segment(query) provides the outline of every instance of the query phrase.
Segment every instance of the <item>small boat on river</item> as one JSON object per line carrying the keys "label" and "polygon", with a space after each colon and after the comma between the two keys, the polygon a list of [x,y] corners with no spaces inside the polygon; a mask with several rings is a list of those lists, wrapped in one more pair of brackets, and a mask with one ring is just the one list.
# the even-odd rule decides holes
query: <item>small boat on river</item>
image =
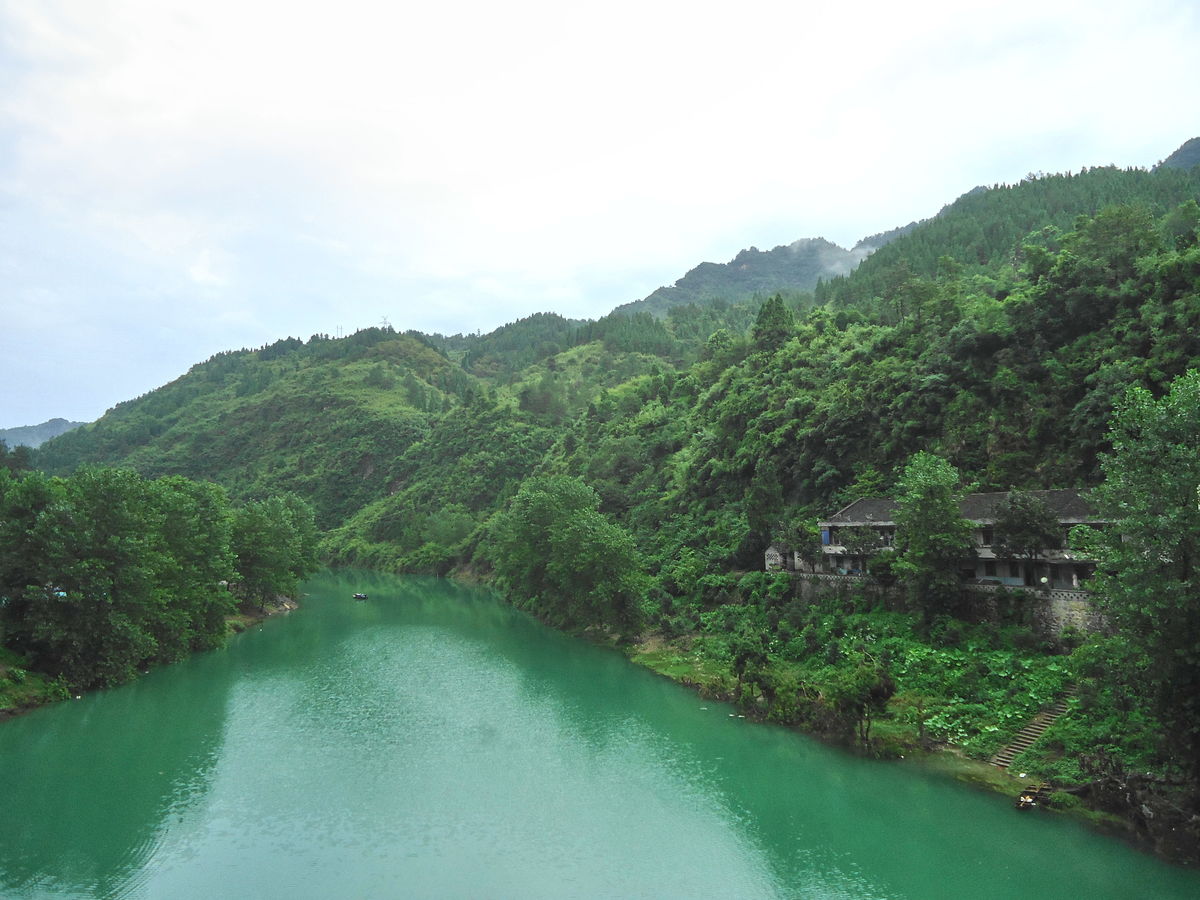
{"label": "small boat on river", "polygon": [[367,594],[363,593],[353,593],[353,599],[362,601],[368,599]]}

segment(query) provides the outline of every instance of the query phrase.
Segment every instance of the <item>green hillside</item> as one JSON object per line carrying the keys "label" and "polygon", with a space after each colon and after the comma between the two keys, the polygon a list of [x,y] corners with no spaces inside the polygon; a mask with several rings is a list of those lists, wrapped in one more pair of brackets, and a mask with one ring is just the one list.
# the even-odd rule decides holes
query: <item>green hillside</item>
{"label": "green hillside", "polygon": [[1200,165],[1200,138],[1191,138],[1162,162],[1158,168],[1166,167],[1188,170]]}
{"label": "green hillside", "polygon": [[317,335],[306,343],[292,337],[255,351],[221,353],[166,386],[137,399],[120,404],[96,422],[63,436],[39,450],[38,463],[49,471],[67,473],[83,462],[129,465],[148,476],[179,474],[214,480],[226,486],[236,498],[250,498],[281,490],[293,490],[315,504],[322,527],[332,526],[387,488],[395,458],[425,433],[436,416],[481,389],[477,380],[450,361],[425,338],[376,328],[339,340]]}
{"label": "green hillside", "polygon": [[[288,489],[314,502],[322,528],[338,528],[331,545],[345,562],[383,536],[393,552],[370,551],[370,560],[420,558],[413,525],[397,543],[394,529],[378,525],[381,507],[409,504],[415,518],[460,506],[479,525],[535,470],[578,474],[600,491],[605,512],[630,523],[701,514],[704,553],[723,564],[750,565],[765,544],[767,526],[786,511],[826,509],[862,478],[884,489],[916,450],[937,450],[985,488],[1086,486],[1097,479],[1096,461],[1114,399],[1131,383],[1159,390],[1198,359],[1195,289],[1194,205],[1200,174],[1167,167],[1157,171],[1100,169],[972,192],[875,252],[853,274],[818,285],[815,298],[789,294],[774,332],[751,334],[760,301],[682,304],[658,319],[644,312],[579,323],[542,313],[481,336],[430,337],[375,328],[338,340],[322,336],[218,355],[160,390],[118,406],[99,420],[47,443],[36,458],[49,472],[68,472],[83,462],[128,464],[147,475],[180,474],[219,481],[237,498]],[[466,453],[506,471],[481,490],[462,472]]]}
{"label": "green hillside", "polygon": [[[886,718],[899,747],[935,738],[985,758],[1070,682],[1079,685],[1078,715],[1021,764],[1067,785],[1097,784],[1135,770],[1159,773],[1142,801],[1187,810],[1200,798],[1200,735],[1138,686],[1155,664],[1153,639],[1139,644],[1092,639],[1068,658],[1073,641],[1049,646],[1029,628],[1028,610],[1015,598],[1000,624],[971,625],[919,606],[879,609],[864,594],[803,601],[794,581],[761,572],[764,549],[774,535],[803,545],[817,519],[856,497],[891,494],[914,478],[913,462],[934,455],[954,478],[983,490],[1094,487],[1112,477],[1110,428],[1130,388],[1160,399],[1200,363],[1200,169],[1163,166],[1154,171],[1099,168],[969,192],[931,219],[896,233],[851,273],[764,300],[698,288],[689,301],[621,311],[588,323],[540,313],[485,335],[427,336],[373,328],[336,341],[325,336],[218,355],[164,388],[119,406],[94,423],[50,441],[35,454],[38,465],[63,474],[86,462],[128,464],[147,476],[178,474],[219,482],[238,500],[287,489],[314,503],[328,561],[415,572],[475,572],[548,621],[615,635],[653,634],[662,644],[642,660],[743,704],[756,714],[843,738],[857,727],[863,745],[890,752],[869,739],[871,710]],[[1184,612],[1175,631],[1200,634],[1194,612]],[[1200,672],[1170,668],[1185,685]],[[1200,653],[1190,644],[1171,659]]]}

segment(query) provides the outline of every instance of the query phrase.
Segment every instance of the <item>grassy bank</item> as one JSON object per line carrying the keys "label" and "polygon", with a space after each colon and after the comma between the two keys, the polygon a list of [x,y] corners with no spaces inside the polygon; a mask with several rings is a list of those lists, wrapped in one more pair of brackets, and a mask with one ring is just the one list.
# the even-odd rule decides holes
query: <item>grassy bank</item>
{"label": "grassy bank", "polygon": [[24,657],[8,649],[0,648],[0,718],[9,717],[51,702],[65,699],[70,696],[66,686],[60,681],[51,679],[44,675],[26,668],[27,662]]}
{"label": "grassy bank", "polygon": [[[731,658],[699,634],[668,639],[653,634],[623,648],[629,660],[699,692],[704,697],[733,703],[749,718],[786,725],[854,752],[899,762],[1014,799],[1027,787],[1046,781],[1051,785],[1041,809],[1082,821],[1106,833],[1153,850],[1153,843],[1127,818],[1089,806],[1077,795],[1079,784],[1055,782],[1055,760],[1062,755],[1059,738],[1051,730],[1009,770],[989,764],[985,756],[1010,740],[1028,719],[1002,704],[990,707],[993,714],[980,716],[980,704],[967,703],[952,687],[948,692],[914,694],[912,686],[900,681],[896,691],[872,717],[865,741],[857,723],[831,709],[823,715],[811,712],[813,700],[820,704],[820,686],[804,686],[805,667],[775,660],[748,676],[744,670],[740,678]],[[951,725],[960,733],[976,738],[964,746],[944,739],[947,719],[938,714],[954,703],[967,707],[972,718],[960,718]],[[976,689],[984,694],[1011,692],[1010,686],[988,685],[985,677]],[[947,654],[944,684],[954,685],[955,652]],[[780,686],[809,697],[797,703],[779,695]],[[1034,662],[1022,667],[1018,652],[1015,668],[1026,670],[1035,668]],[[991,681],[1008,682],[1013,676],[1002,673]],[[774,682],[775,689],[762,690],[762,682]],[[915,655],[938,651],[926,648]]]}

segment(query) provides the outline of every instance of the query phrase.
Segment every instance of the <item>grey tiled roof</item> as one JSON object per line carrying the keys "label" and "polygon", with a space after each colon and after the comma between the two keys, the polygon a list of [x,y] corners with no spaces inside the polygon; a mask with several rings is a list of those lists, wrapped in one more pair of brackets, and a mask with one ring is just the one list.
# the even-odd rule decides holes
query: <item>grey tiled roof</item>
{"label": "grey tiled roof", "polygon": [[[1069,489],[1037,490],[1025,492],[1042,500],[1058,518],[1060,522],[1090,522],[1099,521],[1094,510],[1080,495],[1078,491]],[[996,515],[996,507],[1007,497],[1009,492],[973,493],[966,496],[960,505],[962,517],[978,522],[994,522]]]}
{"label": "grey tiled roof", "polygon": [[[818,524],[826,526],[887,525],[894,523],[895,501],[887,498],[864,498],[850,504]],[[1026,492],[1042,499],[1061,522],[1069,523],[1101,521],[1090,506],[1075,489],[1039,490]],[[979,523],[990,523],[995,521],[995,507],[1007,497],[1009,492],[971,493],[960,502],[960,513],[964,518]]]}
{"label": "grey tiled roof", "polygon": [[842,525],[887,524],[892,522],[895,509],[897,505],[895,501],[887,498],[863,498],[852,503],[836,513],[827,521],[819,524]]}

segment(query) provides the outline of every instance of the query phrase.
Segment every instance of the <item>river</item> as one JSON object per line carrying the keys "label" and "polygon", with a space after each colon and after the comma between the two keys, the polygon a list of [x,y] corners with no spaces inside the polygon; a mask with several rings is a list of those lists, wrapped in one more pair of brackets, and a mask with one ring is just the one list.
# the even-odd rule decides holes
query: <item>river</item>
{"label": "river", "polygon": [[1194,898],[1200,896],[1200,873],[1174,868],[1071,822],[1042,813],[1018,814],[1010,802],[900,764],[855,759],[788,730],[753,723],[625,661],[619,654],[550,631],[482,591],[443,581],[343,572],[323,574],[309,583],[302,609],[254,627],[224,648],[151,673],[134,684],[49,707],[0,725],[0,896],[16,898],[794,898]]}

